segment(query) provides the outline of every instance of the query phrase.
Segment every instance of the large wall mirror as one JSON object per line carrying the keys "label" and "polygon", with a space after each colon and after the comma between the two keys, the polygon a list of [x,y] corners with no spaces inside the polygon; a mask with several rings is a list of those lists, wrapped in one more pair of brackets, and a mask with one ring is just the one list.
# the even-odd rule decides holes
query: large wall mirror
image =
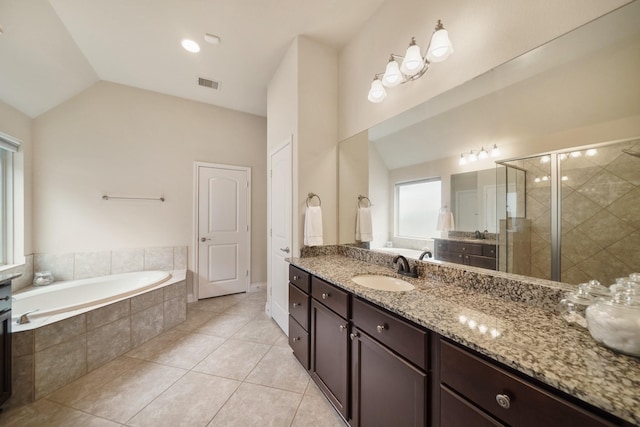
{"label": "large wall mirror", "polygon": [[[595,277],[604,282],[640,269],[640,235],[640,158],[634,155],[640,152],[640,28],[640,2],[634,2],[504,64],[383,123],[341,142],[339,157],[339,244],[354,244],[359,195],[367,196],[371,202],[372,237],[367,244],[374,250],[414,250],[416,254],[425,249],[433,250],[433,239],[486,231],[497,244],[513,231],[534,223],[549,234],[532,236],[524,244],[527,250],[495,262],[502,271],[573,283]],[[428,232],[403,235],[398,203],[399,185],[439,180],[441,198],[418,214],[420,219],[431,224]],[[570,186],[566,176],[542,173],[552,162],[561,162],[580,152],[584,163],[574,163]],[[584,252],[585,245],[605,255],[595,265],[615,256],[615,267],[577,268],[580,264],[594,261],[577,255],[567,258],[562,255]],[[484,148],[489,151],[495,144],[501,152],[500,156],[459,165],[460,155]],[[558,189],[555,200],[546,202],[539,197],[545,185]],[[618,195],[597,201],[589,191],[611,194],[614,188]],[[601,240],[588,238],[588,227],[610,237]],[[542,269],[537,263],[548,263],[553,257],[558,261],[556,266]],[[562,211],[563,202],[575,192],[575,200]],[[576,233],[576,240],[562,242],[562,235]],[[444,218],[453,220],[453,230],[441,225]],[[587,149],[595,149],[599,156],[586,156]],[[636,209],[621,208],[624,203]],[[625,243],[625,236],[636,236]],[[502,248],[505,257],[509,249]]]}

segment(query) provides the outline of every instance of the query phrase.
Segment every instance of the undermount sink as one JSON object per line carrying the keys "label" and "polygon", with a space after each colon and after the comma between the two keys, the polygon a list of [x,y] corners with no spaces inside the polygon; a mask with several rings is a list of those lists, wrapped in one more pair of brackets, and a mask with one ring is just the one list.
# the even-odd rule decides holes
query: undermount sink
{"label": "undermount sink", "polygon": [[352,281],[362,286],[377,290],[392,291],[407,291],[415,289],[415,286],[410,283],[397,278],[379,275],[360,275],[352,278]]}

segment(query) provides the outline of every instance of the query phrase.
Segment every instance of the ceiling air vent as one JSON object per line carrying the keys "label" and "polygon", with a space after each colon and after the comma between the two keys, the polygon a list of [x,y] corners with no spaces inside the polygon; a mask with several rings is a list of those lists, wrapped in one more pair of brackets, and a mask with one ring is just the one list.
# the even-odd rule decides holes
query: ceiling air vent
{"label": "ceiling air vent", "polygon": [[209,79],[201,77],[199,77],[198,80],[198,85],[216,90],[219,90],[220,83],[216,81]]}

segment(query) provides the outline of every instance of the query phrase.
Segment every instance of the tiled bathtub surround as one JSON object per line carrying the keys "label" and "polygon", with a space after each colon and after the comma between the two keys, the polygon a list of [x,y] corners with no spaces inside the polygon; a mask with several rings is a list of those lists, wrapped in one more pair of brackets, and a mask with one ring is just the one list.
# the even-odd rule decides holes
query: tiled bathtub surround
{"label": "tiled bathtub surround", "polygon": [[130,298],[36,329],[12,334],[13,344],[13,395],[10,401],[12,405],[33,401],[63,386],[138,346],[165,331],[183,322],[186,318],[186,285],[185,280]]}
{"label": "tiled bathtub surround", "polygon": [[[544,299],[553,288],[544,289],[530,281],[520,284],[512,278],[495,276],[488,282],[483,282],[485,274],[468,268],[455,268],[433,263],[420,263],[421,268],[427,272],[427,278],[416,279],[401,277],[417,286],[415,290],[404,292],[387,292],[361,287],[350,280],[353,276],[363,274],[378,274],[393,276],[394,271],[383,265],[385,254],[375,252],[370,255],[376,264],[353,259],[367,257],[366,251],[350,247],[339,247],[340,251],[354,256],[332,255],[292,259],[291,263],[348,291],[487,356],[564,392],[634,424],[640,424],[640,360],[615,353],[596,343],[586,330],[570,327],[561,317],[549,310],[542,308],[534,301],[536,292],[545,293],[539,297]],[[439,280],[429,277],[429,273],[444,280]],[[516,301],[521,294],[524,303]]]}
{"label": "tiled bathtub surround", "polygon": [[12,292],[19,290],[31,285],[33,280],[34,272],[34,255],[27,255],[25,258],[25,263],[2,271],[3,274],[10,274],[17,273],[21,275],[21,276],[12,280]]}

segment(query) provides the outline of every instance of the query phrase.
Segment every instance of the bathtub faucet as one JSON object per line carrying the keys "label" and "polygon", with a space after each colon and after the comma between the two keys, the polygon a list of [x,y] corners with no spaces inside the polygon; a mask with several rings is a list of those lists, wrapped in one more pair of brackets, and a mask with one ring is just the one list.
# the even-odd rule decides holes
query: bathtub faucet
{"label": "bathtub faucet", "polygon": [[30,319],[28,318],[28,314],[30,314],[39,310],[40,309],[33,309],[35,310],[28,311],[22,314],[17,322],[19,324],[25,324],[30,323]]}

